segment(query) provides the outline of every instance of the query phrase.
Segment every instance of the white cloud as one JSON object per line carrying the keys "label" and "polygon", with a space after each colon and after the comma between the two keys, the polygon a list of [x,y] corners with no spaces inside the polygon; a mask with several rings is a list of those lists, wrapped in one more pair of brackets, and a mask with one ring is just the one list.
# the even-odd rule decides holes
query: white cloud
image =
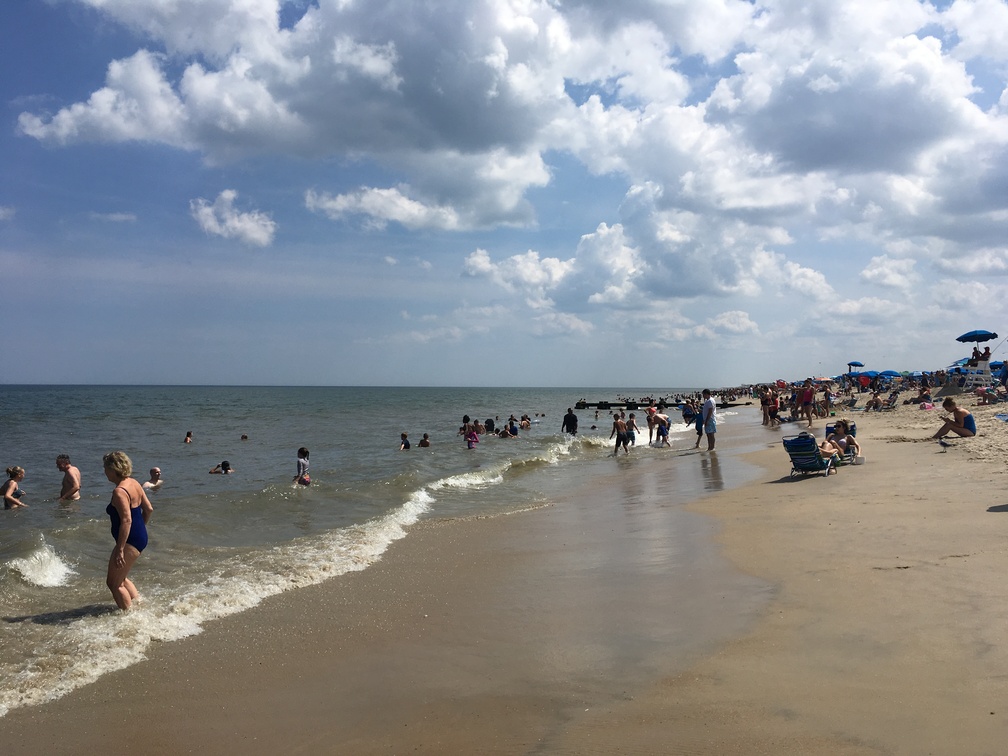
{"label": "white cloud", "polygon": [[155,141],[182,148],[191,148],[195,144],[187,138],[188,118],[185,107],[161,72],[159,56],[142,49],[129,58],[109,63],[105,87],[94,92],[86,103],[78,103],[62,109],[49,119],[23,112],[18,121],[22,132],[39,140],[65,144],[81,141]]}
{"label": "white cloud", "polygon": [[340,36],[335,41],[332,55],[334,63],[338,66],[355,71],[361,75],[376,80],[381,88],[393,91],[397,90],[402,82],[402,78],[396,73],[397,56],[394,44],[372,45],[361,44],[346,36]]}
{"label": "white cloud", "polygon": [[16,208],[9,206],[0,206],[0,221],[6,221],[11,220],[15,217],[16,213]]}
{"label": "white cloud", "polygon": [[871,259],[866,267],[861,271],[860,276],[862,280],[890,288],[894,288],[909,291],[916,278],[914,274],[915,261],[911,259],[893,259],[884,255]]}
{"label": "white cloud", "polygon": [[759,330],[758,325],[750,318],[749,314],[743,311],[735,310],[724,312],[710,319],[708,323],[713,329],[733,334],[750,334],[759,335]]}
{"label": "white cloud", "polygon": [[271,244],[278,225],[266,214],[257,210],[242,212],[233,207],[238,193],[234,190],[228,189],[221,192],[213,203],[200,197],[189,202],[191,214],[206,234],[226,238],[235,238],[245,243],[264,247]]}
{"label": "white cloud", "polygon": [[354,192],[334,196],[309,190],[305,196],[305,205],[309,210],[322,212],[332,219],[336,220],[348,215],[364,215],[368,226],[378,229],[384,228],[388,222],[396,222],[409,229],[432,228],[451,230],[460,226],[457,214],[451,207],[433,207],[408,197],[403,190],[409,192],[409,187],[383,189],[375,188],[364,188]]}
{"label": "white cloud", "polygon": [[[18,99],[20,134],[53,145],[131,142],[140,152],[153,144],[194,153],[221,175],[222,187],[283,176],[285,194],[302,197],[316,227],[328,219],[368,233],[378,264],[400,262],[443,288],[458,272],[490,283],[480,291],[504,301],[504,316],[480,321],[480,328],[538,335],[587,334],[600,341],[624,325],[670,340],[771,338],[807,321],[826,334],[846,327],[869,343],[873,329],[905,312],[928,313],[947,297],[930,284],[939,275],[956,285],[982,279],[1003,290],[1008,269],[1008,4],[1000,0],[841,0],[830,2],[708,0],[614,3],[603,0],[439,0],[435,3],[387,0],[380,5],[343,0],[281,5],[275,0],[81,0],[137,38],[135,53],[109,62],[104,81],[75,82],[83,96],[45,111],[52,95],[28,92]],[[237,210],[232,189],[213,200],[192,200],[192,214],[208,234],[268,246],[278,227],[268,214]],[[430,328],[397,339],[462,342],[474,333],[459,320],[431,315]],[[405,230],[418,232],[413,251],[382,243]],[[460,264],[449,234],[476,249]]]}

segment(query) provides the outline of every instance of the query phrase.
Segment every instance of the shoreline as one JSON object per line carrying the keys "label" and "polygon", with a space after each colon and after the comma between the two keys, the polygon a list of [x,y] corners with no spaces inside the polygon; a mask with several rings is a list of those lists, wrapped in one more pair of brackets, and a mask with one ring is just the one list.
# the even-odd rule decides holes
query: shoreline
{"label": "shoreline", "polygon": [[[573,507],[570,502],[492,520],[431,521],[417,527],[369,570],[275,597],[250,611],[212,623],[200,636],[154,647],[147,660],[43,706],[14,710],[0,720],[0,736],[13,753],[79,751],[116,744],[155,753],[243,751],[419,752],[728,752],[851,753],[998,752],[1008,729],[1008,714],[997,706],[1008,653],[999,646],[1006,614],[998,603],[1008,552],[1000,543],[1008,521],[997,517],[1005,488],[1003,465],[994,466],[1008,432],[983,412],[980,437],[959,442],[946,454],[933,443],[901,443],[938,418],[915,408],[891,413],[853,414],[868,463],[831,476],[786,481],[790,464],[775,432],[766,430],[767,447],[745,457],[763,470],[753,483],[705,496],[687,508],[714,518],[702,520],[745,592],[762,591],[759,606],[732,609],[708,620],[709,642],[674,657],[676,618],[700,609],[684,595],[676,606],[660,601],[661,564],[637,558],[661,520],[661,477],[634,497],[641,516],[625,528],[627,513],[583,492],[598,507]],[[136,728],[124,735],[111,726],[126,710]],[[643,550],[657,557],[660,541]]]}

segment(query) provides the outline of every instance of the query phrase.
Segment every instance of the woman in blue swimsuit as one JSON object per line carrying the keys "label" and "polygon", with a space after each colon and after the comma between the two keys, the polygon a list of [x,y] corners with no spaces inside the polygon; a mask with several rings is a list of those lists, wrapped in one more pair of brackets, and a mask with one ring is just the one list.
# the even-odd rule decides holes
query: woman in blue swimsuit
{"label": "woman in blue swimsuit", "polygon": [[977,429],[974,417],[970,412],[957,406],[954,398],[950,396],[945,398],[942,405],[946,411],[952,413],[951,418],[943,418],[945,421],[943,426],[932,438],[939,439],[951,432],[963,437],[972,437],[976,435]]}
{"label": "woman in blue swimsuit", "polygon": [[105,455],[103,459],[104,471],[109,481],[115,484],[111,502],[106,509],[111,521],[111,532],[116,544],[108,562],[107,584],[118,607],[127,611],[138,596],[137,588],[128,577],[130,570],[147,544],[146,524],[150,518],[153,508],[141,485],[132,476],[132,462],[123,451],[116,451]]}

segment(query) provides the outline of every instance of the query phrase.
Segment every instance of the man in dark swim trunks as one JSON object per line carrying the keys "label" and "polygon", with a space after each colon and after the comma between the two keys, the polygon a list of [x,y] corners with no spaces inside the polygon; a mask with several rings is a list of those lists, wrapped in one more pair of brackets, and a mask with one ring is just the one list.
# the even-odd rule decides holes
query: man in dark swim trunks
{"label": "man in dark swim trunks", "polygon": [[572,408],[568,408],[567,413],[563,418],[562,429],[562,433],[568,433],[575,436],[577,432],[578,420],[577,416],[573,412]]}
{"label": "man in dark swim trunks", "polygon": [[621,445],[626,453],[629,453],[628,445],[629,439],[626,424],[618,412],[614,416],[613,428],[610,436],[611,440],[615,435],[616,441],[613,456],[617,455]]}

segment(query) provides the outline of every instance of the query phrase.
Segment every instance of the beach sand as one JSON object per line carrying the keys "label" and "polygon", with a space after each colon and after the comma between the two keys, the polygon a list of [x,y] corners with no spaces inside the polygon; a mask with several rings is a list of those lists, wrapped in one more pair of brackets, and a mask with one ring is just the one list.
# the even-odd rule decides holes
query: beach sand
{"label": "beach sand", "polygon": [[[149,753],[822,753],[1001,753],[1008,733],[1008,711],[1001,704],[1008,678],[1008,603],[1003,586],[1008,572],[1007,424],[965,398],[981,426],[978,438],[959,440],[946,452],[924,437],[938,428],[940,412],[909,406],[885,413],[851,413],[868,462],[827,477],[787,478],[791,466],[778,438],[800,430],[793,423],[766,433],[766,448],[747,457],[764,471],[751,485],[712,494],[692,505],[686,533],[668,534],[661,463],[627,483],[616,468],[611,478],[550,507],[496,518],[424,522],[369,569],[269,599],[256,609],[212,623],[197,637],[155,647],[147,660],[44,706],[16,709],[0,720],[4,753],[77,753],[112,748]],[[714,538],[720,555],[696,549],[695,579],[672,592],[662,571],[663,553]],[[701,455],[669,457],[668,465],[697,464]]]}

